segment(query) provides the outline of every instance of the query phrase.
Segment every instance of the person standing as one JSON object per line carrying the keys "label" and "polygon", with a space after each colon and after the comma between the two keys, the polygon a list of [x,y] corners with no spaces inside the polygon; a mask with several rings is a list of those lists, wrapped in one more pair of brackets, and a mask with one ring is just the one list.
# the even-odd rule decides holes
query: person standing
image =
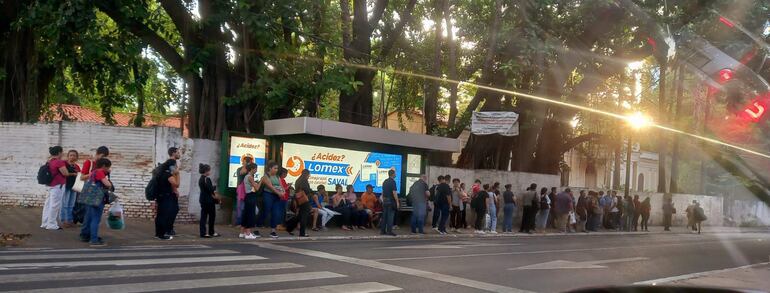
{"label": "person standing", "polygon": [[673,204],[671,194],[664,194],[663,199],[663,203],[662,207],[663,213],[663,221],[664,231],[670,231],[670,227],[672,226],[672,218],[676,211]]}
{"label": "person standing", "polygon": [[562,233],[567,233],[567,227],[569,224],[569,214],[573,209],[573,203],[572,199],[569,194],[571,190],[567,187],[564,191],[559,193],[554,197],[553,210],[555,220],[557,229]]}
{"label": "person standing", "polygon": [[311,211],[311,206],[310,202],[309,197],[312,193],[308,180],[310,173],[308,169],[303,169],[299,178],[296,180],[295,185],[296,190],[295,195],[295,200],[298,204],[298,212],[300,231],[300,237],[309,237],[306,231],[308,224]]}
{"label": "person standing", "polygon": [[691,204],[687,206],[686,210],[685,210],[687,221],[687,225],[688,229],[692,229],[692,231],[697,231],[697,228],[695,224],[695,216],[694,211],[696,203],[696,200],[693,200]]}
{"label": "person standing", "polygon": [[[198,184],[200,190],[199,203],[201,207],[201,212],[199,226],[200,238],[206,238],[219,237],[220,235],[216,233],[214,227],[216,215],[216,198],[218,198],[215,187],[209,177],[211,174],[211,167],[206,164],[199,164],[199,174],[201,175],[199,179]],[[208,230],[207,227],[207,222],[208,224]]]}
{"label": "person standing", "polygon": [[539,202],[537,194],[537,184],[533,183],[527,189],[522,196],[522,202],[523,210],[522,223],[519,232],[531,234],[535,226],[535,215],[537,212],[537,206],[536,206]]}
{"label": "person standing", "polygon": [[575,213],[577,218],[577,232],[588,232],[588,221],[589,215],[588,210],[589,202],[589,198],[586,194],[586,190],[580,190],[579,195],[575,209]]}
{"label": "person standing", "polygon": [[[494,185],[488,193],[488,198],[487,203],[488,201],[487,213],[490,218],[489,224],[486,228],[489,234],[497,234],[496,228],[497,222],[497,206],[499,206],[498,199],[499,198],[496,193]],[[499,183],[496,184],[499,186]]]}
{"label": "person standing", "polygon": [[50,156],[46,164],[51,177],[48,183],[49,191],[49,195],[44,203],[41,221],[41,228],[49,230],[58,230],[62,229],[58,224],[58,220],[61,212],[62,204],[62,198],[65,192],[66,178],[78,175],[75,173],[69,173],[67,166],[67,162],[62,159],[63,150],[61,146],[49,147],[49,152]]}
{"label": "person standing", "polygon": [[238,237],[241,238],[252,240],[256,239],[260,237],[259,231],[255,231],[256,235],[253,230],[256,226],[257,220],[257,207],[258,193],[263,190],[262,181],[256,181],[254,177],[257,171],[257,166],[255,163],[251,163],[246,166],[247,174],[244,180],[247,193],[244,198],[243,204],[243,208],[241,212],[241,232]]}
{"label": "person standing", "polygon": [[446,227],[447,222],[449,217],[449,207],[451,203],[452,197],[452,193],[451,188],[446,182],[447,176],[438,176],[439,183],[436,188],[435,195],[436,211],[433,212],[438,211],[440,215],[437,229],[439,234],[443,235],[447,234]]}
{"label": "person standing", "polygon": [[[83,164],[81,171],[80,180],[85,181],[89,180],[90,175],[92,171],[96,169],[95,165],[95,161],[101,158],[107,158],[109,155],[109,148],[105,146],[99,146],[96,150],[93,160],[86,160]],[[73,219],[74,223],[80,222],[84,222],[86,210],[85,205],[76,202],[73,209]],[[109,177],[109,174],[106,175]]]}
{"label": "person standing", "polygon": [[622,205],[623,209],[622,213],[623,217],[623,224],[622,226],[624,231],[631,232],[633,223],[632,223],[635,211],[634,210],[634,205],[633,200],[631,196],[625,196],[623,200],[623,204]]}
{"label": "person standing", "polygon": [[617,191],[612,191],[610,210],[611,229],[619,231],[621,228],[620,223],[621,219],[622,199],[617,195]]}
{"label": "person standing", "polygon": [[[556,228],[555,213],[549,211],[547,219],[546,227]],[[548,200],[552,207],[555,200],[555,198],[558,192],[556,187],[552,187],[550,193],[548,193]]]}
{"label": "person standing", "polygon": [[178,207],[176,189],[179,185],[178,177],[179,171],[176,167],[176,160],[169,159],[157,168],[152,180],[156,180],[156,210],[157,208],[155,223],[155,237],[161,240],[172,240],[174,235],[170,235],[172,225],[175,214],[175,209]]}
{"label": "person standing", "polygon": [[450,221],[450,228],[452,232],[457,232],[461,227],[462,229],[461,220],[462,190],[460,188],[460,181],[457,177],[452,180],[452,188],[451,192],[452,196],[451,204]]}
{"label": "person standing", "polygon": [[[100,201],[97,206],[86,205],[86,215],[80,233],[80,237],[83,242],[88,241],[91,246],[104,246],[105,242],[98,236],[98,232],[102,214],[104,209],[104,201]],[[95,164],[95,169],[89,179],[90,184],[95,184],[97,188],[103,189],[105,192],[112,188],[112,184],[108,177],[111,166],[111,161],[106,158],[99,158]]]}
{"label": "person standing", "polygon": [[409,190],[408,195],[413,207],[410,224],[411,229],[411,233],[425,234],[424,230],[427,205],[427,199],[430,195],[429,188],[427,184],[425,175],[421,175],[419,179],[413,183]]}
{"label": "person standing", "polygon": [[479,189],[479,191],[472,200],[471,206],[476,214],[475,222],[474,226],[476,234],[484,234],[485,227],[484,226],[485,219],[487,215],[487,211],[489,203],[489,195],[492,191],[490,184],[484,184],[483,189]]}
{"label": "person standing", "polygon": [[698,234],[701,234],[701,226],[703,221],[707,220],[707,218],[703,209],[700,205],[696,200],[693,210],[693,216],[695,224],[697,230],[696,230]]}
{"label": "person standing", "polygon": [[243,208],[245,197],[247,193],[247,187],[244,180],[246,176],[249,172],[247,168],[249,164],[253,163],[253,157],[250,155],[246,155],[241,158],[241,162],[242,166],[237,169],[235,174],[237,179],[236,198],[236,204],[235,209],[233,213],[233,220],[234,226],[240,226],[241,222],[241,216]]}
{"label": "person standing", "polygon": [[601,227],[604,213],[604,208],[601,206],[600,201],[601,199],[599,193],[593,191],[589,191],[589,203],[591,215],[589,226],[589,231],[594,232],[598,232]]}
{"label": "person standing", "polygon": [[438,226],[441,213],[438,204],[436,197],[437,193],[436,189],[444,178],[444,175],[439,175],[436,183],[431,186],[429,190],[430,194],[429,201],[432,202],[432,222],[431,220],[432,229],[437,232],[439,231]]}
{"label": "person standing", "polygon": [[550,196],[549,196],[547,188],[543,187],[541,190],[539,198],[539,211],[536,218],[536,229],[544,234],[547,226],[548,221],[550,212],[551,204]]}
{"label": "person standing", "polygon": [[639,221],[639,220],[641,213],[641,203],[639,199],[639,195],[634,195],[633,200],[634,214],[632,219],[633,223],[632,225],[633,231],[638,231]]}
{"label": "person standing", "polygon": [[285,209],[285,207],[281,200],[281,196],[285,193],[278,174],[279,168],[278,164],[274,162],[268,162],[266,169],[266,174],[261,178],[260,183],[263,188],[264,211],[262,212],[266,218],[269,214],[271,231],[270,236],[273,238],[278,238],[276,227],[283,222],[283,216]]}
{"label": "person standing", "polygon": [[507,183],[505,186],[505,190],[503,193],[503,197],[504,209],[503,207],[504,215],[504,226],[503,233],[513,233],[513,220],[515,216],[516,206],[514,193],[511,191],[512,185]]}
{"label": "person standing", "polygon": [[385,235],[396,236],[396,234],[392,232],[393,226],[394,216],[400,207],[400,203],[398,199],[397,187],[394,179],[395,177],[395,170],[391,169],[388,172],[388,178],[383,181],[382,188],[382,195],[383,209],[382,224],[380,225],[381,235]]}
{"label": "person standing", "polygon": [[467,229],[468,226],[467,221],[467,209],[468,203],[470,200],[470,198],[467,193],[465,183],[461,183],[460,186],[461,193],[462,195],[460,209],[461,209],[460,216],[460,224],[462,228],[463,229]]}
{"label": "person standing", "polygon": [[176,161],[176,164],[172,166],[172,172],[174,172],[177,182],[177,186],[173,187],[175,197],[173,197],[173,201],[171,204],[171,209],[172,213],[169,217],[170,224],[168,234],[171,236],[175,236],[176,234],[174,227],[175,220],[178,214],[179,210],[179,196],[178,187],[180,183],[179,173],[178,169],[179,165],[179,161],[181,157],[181,153],[177,147],[170,147],[168,150],[169,159]]}
{"label": "person standing", "polygon": [[648,227],[648,223],[650,216],[651,208],[651,204],[650,199],[648,196],[641,204],[640,210],[641,218],[641,227],[642,231],[649,232]]}
{"label": "person standing", "polygon": [[60,218],[63,226],[67,228],[75,226],[74,221],[73,210],[76,202],[77,192],[72,189],[75,183],[79,179],[77,175],[81,170],[77,163],[79,155],[76,150],[69,150],[67,156],[67,163],[66,165],[68,173],[73,174],[73,176],[67,176],[66,179],[65,190],[62,199],[62,206]]}
{"label": "person standing", "polygon": [[613,200],[609,190],[606,194],[601,190],[599,194],[600,198],[600,206],[602,207],[603,211],[602,224],[605,229],[612,229],[612,223],[611,216],[612,204]]}

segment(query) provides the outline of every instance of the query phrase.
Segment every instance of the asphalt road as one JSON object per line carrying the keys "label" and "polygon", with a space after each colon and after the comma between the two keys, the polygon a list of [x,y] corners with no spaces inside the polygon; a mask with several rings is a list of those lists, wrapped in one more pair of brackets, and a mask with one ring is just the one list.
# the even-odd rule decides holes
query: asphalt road
{"label": "asphalt road", "polygon": [[147,246],[110,247],[103,249],[0,249],[0,291],[31,290],[38,292],[149,292],[164,290],[182,290],[186,292],[382,292],[399,290],[403,292],[557,292],[590,286],[623,285],[707,271],[730,268],[769,261],[770,235],[754,233],[734,234],[686,235],[641,235],[518,237],[496,238],[288,241],[266,241],[181,245],[169,243]]}

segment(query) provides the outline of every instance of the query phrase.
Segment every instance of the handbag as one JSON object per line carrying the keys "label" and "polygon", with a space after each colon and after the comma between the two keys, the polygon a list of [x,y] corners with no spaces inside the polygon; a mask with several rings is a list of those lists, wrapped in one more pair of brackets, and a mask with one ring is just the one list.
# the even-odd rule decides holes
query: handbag
{"label": "handbag", "polygon": [[74,184],[71,189],[72,190],[79,193],[82,192],[86,180],[81,180],[78,175],[78,177],[75,181]]}
{"label": "handbag", "polygon": [[304,191],[300,190],[296,192],[295,191],[294,199],[295,197],[295,201],[298,206],[302,205],[308,202],[309,202],[309,198],[307,196]]}

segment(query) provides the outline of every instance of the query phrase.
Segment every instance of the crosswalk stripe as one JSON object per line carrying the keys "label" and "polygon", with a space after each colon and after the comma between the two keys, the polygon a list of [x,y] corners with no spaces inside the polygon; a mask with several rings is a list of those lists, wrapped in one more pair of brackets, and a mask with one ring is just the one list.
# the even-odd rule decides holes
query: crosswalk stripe
{"label": "crosswalk stripe", "polygon": [[86,248],[64,249],[40,248],[11,248],[0,251],[0,254],[27,253],[39,253],[62,252],[72,252],[97,251],[101,252],[108,251],[127,251],[150,250],[164,250],[187,249],[200,249],[211,248],[210,246],[204,245],[146,245],[142,246],[124,246],[116,248]]}
{"label": "crosswalk stripe", "polygon": [[63,293],[99,293],[103,292],[122,293],[152,292],[166,290],[177,290],[231,286],[248,285],[254,285],[285,282],[347,277],[347,276],[331,272],[323,271],[317,272],[310,272],[283,274],[252,276],[220,278],[200,279],[167,281],[136,283],[120,284],[100,285],[76,287],[36,289],[17,291],[12,292],[35,292],[44,293],[48,292]]}
{"label": "crosswalk stripe", "polygon": [[261,291],[261,293],[304,293],[308,292],[321,293],[371,293],[378,292],[399,291],[403,289],[401,288],[376,282],[363,282],[365,283],[344,284],[302,288],[267,291]]}
{"label": "crosswalk stripe", "polygon": [[188,274],[207,273],[242,272],[252,271],[271,270],[299,268],[305,267],[302,265],[291,263],[265,263],[263,264],[225,265],[214,266],[180,267],[171,269],[166,268],[152,269],[118,270],[101,271],[96,274],[92,274],[85,272],[62,272],[52,273],[22,274],[0,275],[0,283],[16,283],[37,281],[41,280],[52,281],[77,280],[130,277],[159,276]]}
{"label": "crosswalk stripe", "polygon": [[205,262],[245,261],[252,260],[264,260],[264,257],[251,255],[237,255],[234,256],[200,257],[178,258],[163,258],[147,259],[125,260],[105,260],[83,261],[53,262],[29,263],[20,263],[0,264],[0,269],[25,268],[54,267],[70,267],[93,266],[108,266],[112,265],[117,266],[145,265],[164,264],[198,263]]}
{"label": "crosswalk stripe", "polygon": [[239,252],[229,250],[184,250],[180,251],[166,251],[144,252],[126,252],[104,253],[97,252],[83,253],[41,254],[2,255],[0,255],[0,261],[19,260],[37,260],[60,259],[67,259],[76,258],[80,259],[91,258],[106,258],[129,257],[141,257],[164,256],[175,256],[198,255],[204,254],[208,255],[225,254],[235,254]]}

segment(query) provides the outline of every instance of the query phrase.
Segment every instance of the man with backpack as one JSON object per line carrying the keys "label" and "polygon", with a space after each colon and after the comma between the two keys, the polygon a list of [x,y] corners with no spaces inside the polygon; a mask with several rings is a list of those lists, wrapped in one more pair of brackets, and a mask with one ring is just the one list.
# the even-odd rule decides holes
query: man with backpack
{"label": "man with backpack", "polygon": [[474,227],[476,234],[485,234],[484,229],[486,228],[484,223],[486,218],[487,212],[487,208],[489,201],[488,199],[489,195],[488,191],[491,191],[489,184],[485,184],[482,191],[481,188],[471,201],[471,208],[476,212],[476,217]]}
{"label": "man with backpack", "polygon": [[39,184],[45,185],[49,187],[49,195],[46,199],[42,213],[41,228],[49,230],[58,230],[62,229],[58,224],[58,220],[61,212],[62,202],[62,198],[65,191],[66,177],[71,176],[77,176],[77,173],[70,173],[67,168],[67,162],[61,159],[63,151],[61,146],[49,147],[49,152],[50,156],[48,160],[38,171],[37,179]]}

